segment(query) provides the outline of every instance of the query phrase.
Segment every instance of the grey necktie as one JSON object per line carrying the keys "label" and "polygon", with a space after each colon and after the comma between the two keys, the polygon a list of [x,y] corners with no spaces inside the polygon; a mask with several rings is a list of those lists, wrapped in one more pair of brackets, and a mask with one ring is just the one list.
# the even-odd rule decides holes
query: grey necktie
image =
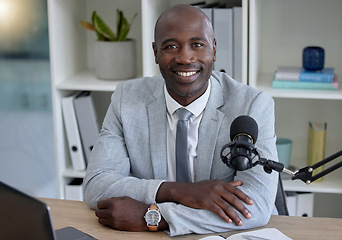
{"label": "grey necktie", "polygon": [[179,119],[177,124],[176,139],[176,181],[179,182],[191,182],[190,173],[188,154],[188,123],[192,113],[187,110],[184,108],[179,108],[176,112],[177,115]]}

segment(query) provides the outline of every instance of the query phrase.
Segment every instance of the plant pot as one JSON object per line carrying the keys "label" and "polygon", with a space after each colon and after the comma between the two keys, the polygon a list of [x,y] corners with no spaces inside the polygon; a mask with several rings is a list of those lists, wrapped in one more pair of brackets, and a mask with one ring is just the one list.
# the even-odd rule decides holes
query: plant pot
{"label": "plant pot", "polygon": [[105,80],[117,80],[130,79],[136,77],[136,54],[135,41],[131,39],[123,42],[114,42],[100,41],[96,41],[95,46],[95,73],[97,78]]}

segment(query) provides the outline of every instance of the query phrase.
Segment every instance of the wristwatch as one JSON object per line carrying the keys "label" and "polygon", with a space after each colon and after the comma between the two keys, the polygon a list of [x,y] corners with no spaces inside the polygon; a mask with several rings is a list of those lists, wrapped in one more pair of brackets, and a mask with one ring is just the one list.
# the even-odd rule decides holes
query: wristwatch
{"label": "wristwatch", "polygon": [[158,225],[161,220],[161,215],[159,210],[156,204],[152,204],[148,209],[144,217],[147,224],[148,229],[151,231],[158,231]]}

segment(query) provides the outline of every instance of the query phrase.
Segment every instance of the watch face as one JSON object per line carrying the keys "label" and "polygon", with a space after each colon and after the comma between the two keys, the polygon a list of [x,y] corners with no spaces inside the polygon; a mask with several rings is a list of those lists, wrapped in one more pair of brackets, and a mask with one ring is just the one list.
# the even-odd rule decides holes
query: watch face
{"label": "watch face", "polygon": [[160,211],[154,210],[150,210],[146,213],[145,218],[145,219],[148,225],[157,226],[160,221],[161,217],[160,213],[158,212]]}

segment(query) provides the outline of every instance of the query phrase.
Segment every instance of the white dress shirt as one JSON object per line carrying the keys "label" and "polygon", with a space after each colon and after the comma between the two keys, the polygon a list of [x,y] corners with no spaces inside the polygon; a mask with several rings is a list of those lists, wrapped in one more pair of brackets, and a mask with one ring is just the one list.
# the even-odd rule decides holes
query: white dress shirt
{"label": "white dress shirt", "polygon": [[178,119],[176,112],[179,108],[185,108],[193,114],[189,121],[188,137],[189,151],[189,157],[190,175],[193,183],[195,177],[194,166],[195,166],[197,158],[198,129],[203,115],[204,110],[208,101],[210,93],[211,80],[209,78],[207,89],[203,95],[190,104],[186,106],[182,106],[171,97],[168,92],[164,84],[164,92],[166,101],[167,111],[167,166],[168,170],[167,179],[169,181],[176,181],[176,164],[175,151],[176,131]]}

